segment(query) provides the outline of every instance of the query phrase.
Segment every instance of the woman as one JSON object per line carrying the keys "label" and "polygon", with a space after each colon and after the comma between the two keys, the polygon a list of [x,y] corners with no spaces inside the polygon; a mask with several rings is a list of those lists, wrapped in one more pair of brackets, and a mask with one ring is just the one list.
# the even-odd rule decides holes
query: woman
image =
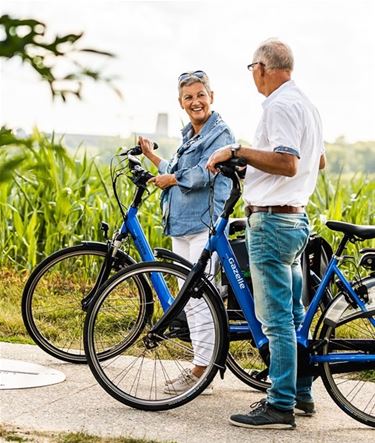
{"label": "woman", "polygon": [[[233,134],[217,112],[211,110],[214,94],[210,87],[207,75],[201,70],[181,74],[178,80],[179,102],[191,121],[182,130],[182,144],[169,162],[161,158],[153,152],[151,141],[139,136],[139,143],[145,156],[157,167],[160,174],[149,181],[163,190],[161,198],[165,234],[171,236],[173,251],[195,264],[208,239],[210,216],[215,221],[222,211],[225,201],[230,194],[231,181],[221,175],[216,178],[213,201],[214,209],[213,217],[208,209],[209,195],[209,185],[213,178],[205,167],[208,159],[215,150],[223,146],[234,142]],[[210,353],[203,344],[210,341],[210,331],[199,332],[199,325],[203,325],[210,314],[207,307],[196,312],[195,306],[202,302],[198,299],[191,299],[185,307],[194,353],[193,368],[185,371],[176,379],[166,384],[165,393],[180,393],[188,389],[203,373],[209,361]],[[212,387],[206,389],[206,393],[212,392]]]}

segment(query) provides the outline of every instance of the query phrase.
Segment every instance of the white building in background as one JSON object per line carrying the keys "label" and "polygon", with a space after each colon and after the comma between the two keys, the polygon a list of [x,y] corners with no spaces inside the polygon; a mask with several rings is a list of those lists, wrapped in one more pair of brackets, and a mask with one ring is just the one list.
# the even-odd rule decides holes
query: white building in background
{"label": "white building in background", "polygon": [[168,137],[168,114],[166,113],[158,113],[157,118],[156,126],[155,135],[161,137]]}

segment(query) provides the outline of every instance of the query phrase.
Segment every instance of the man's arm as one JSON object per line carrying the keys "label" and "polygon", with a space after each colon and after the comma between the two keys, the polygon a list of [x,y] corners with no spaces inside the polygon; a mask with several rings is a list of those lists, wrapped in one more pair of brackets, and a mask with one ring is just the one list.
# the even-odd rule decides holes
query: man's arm
{"label": "man's arm", "polygon": [[[288,177],[292,177],[297,173],[298,163],[298,158],[294,155],[285,153],[262,151],[248,147],[241,147],[236,153],[236,157],[241,157],[245,159],[248,164],[258,169],[270,174],[287,176]],[[217,163],[230,159],[232,155],[232,152],[229,145],[218,150],[211,155],[207,164],[207,168],[212,172],[217,172],[214,166]]]}
{"label": "man's arm", "polygon": [[262,151],[251,148],[241,147],[237,152],[236,156],[244,158],[248,164],[258,169],[270,174],[292,177],[297,173],[298,163],[298,157],[294,155],[286,153]]}

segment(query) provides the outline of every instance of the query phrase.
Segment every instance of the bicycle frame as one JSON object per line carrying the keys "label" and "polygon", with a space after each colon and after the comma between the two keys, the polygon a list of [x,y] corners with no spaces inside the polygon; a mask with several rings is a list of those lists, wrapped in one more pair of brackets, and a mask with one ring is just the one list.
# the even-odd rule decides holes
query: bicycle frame
{"label": "bicycle frame", "polygon": [[[133,240],[136,248],[140,255],[142,261],[155,261],[156,259],[146,237],[137,217],[138,206],[132,205],[127,213],[120,229],[119,234],[115,242],[119,242],[129,234]],[[170,307],[174,300],[169,293],[169,292],[164,280],[160,274],[156,273],[152,273],[151,278],[152,283],[157,293],[164,311],[165,311]],[[136,202],[138,194],[144,190],[141,187],[137,192],[135,199]],[[116,252],[114,249],[114,255]]]}
{"label": "bicycle frame", "polygon": [[254,304],[252,295],[241,270],[232,248],[225,234],[225,230],[228,223],[228,219],[220,217],[215,225],[215,234],[211,236],[205,248],[209,253],[216,252],[224,269],[225,273],[234,292],[238,303],[247,321],[247,324],[233,325],[229,326],[230,333],[236,334],[251,331],[254,341],[259,349],[268,342],[261,329],[261,324],[256,318],[254,312]]}
{"label": "bicycle frame", "polygon": [[[363,312],[367,311],[365,304],[359,297],[338,267],[339,259],[335,254],[331,259],[323,278],[307,310],[303,323],[297,331],[297,338],[298,342],[307,347],[307,340],[308,332],[312,322],[314,314],[317,310],[320,301],[324,293],[333,277],[336,276],[341,283],[352,300],[360,307]],[[371,323],[375,326],[375,320],[370,319]]]}
{"label": "bicycle frame", "polygon": [[[197,263],[192,269],[177,296],[172,307],[159,320],[149,333],[153,336],[162,336],[163,331],[168,327],[168,322],[182,310],[194,290],[195,283],[204,275],[204,270],[213,252],[217,252],[236,299],[244,314],[247,324],[237,325],[229,325],[229,332],[242,333],[250,330],[255,344],[259,350],[269,343],[262,331],[261,326],[255,315],[253,298],[228,240],[224,233],[231,213],[238,198],[239,190],[239,180],[237,175],[238,182],[232,177],[234,188],[221,217],[216,221],[210,237]],[[336,253],[331,259],[320,284],[310,304],[304,319],[297,332],[297,344],[310,354],[309,364],[329,362],[353,362],[357,363],[370,362],[375,362],[375,355],[355,353],[329,354],[324,356],[311,354],[310,345],[314,344],[308,337],[313,317],[317,311],[321,300],[333,276],[336,275],[342,283],[352,301],[358,305],[362,312],[367,312],[365,305],[338,268],[338,262],[347,242],[351,239],[345,234]],[[371,323],[375,326],[375,321],[370,318]]]}
{"label": "bicycle frame", "polygon": [[[339,259],[338,255],[333,255],[328,266],[326,271],[313,299],[310,304],[307,311],[303,322],[297,332],[297,342],[306,348],[309,346],[308,334],[312,321],[314,315],[318,308],[319,303],[332,278],[336,276],[341,283],[344,290],[353,303],[359,307],[362,312],[368,312],[365,304],[354,290],[338,267]],[[333,355],[310,355],[310,361],[312,364],[317,363],[327,363],[331,362],[340,363],[348,362],[353,363],[375,362],[375,355],[354,353],[344,352],[346,353],[336,353]],[[344,238],[339,246],[339,250],[348,240]],[[375,327],[375,320],[369,316],[370,323]]]}
{"label": "bicycle frame", "polygon": [[[139,254],[142,261],[155,261],[156,258],[148,242],[137,216],[139,207],[142,202],[142,198],[146,188],[147,181],[153,177],[150,173],[141,167],[141,163],[135,156],[141,153],[139,145],[119,155],[126,156],[133,175],[131,179],[137,188],[134,198],[128,210],[124,212],[120,199],[117,192],[116,183],[117,178],[122,174],[122,169],[112,180],[113,190],[121,212],[123,219],[120,229],[114,234],[112,239],[108,241],[108,253],[99,272],[99,274],[94,286],[81,302],[82,308],[86,310],[93,299],[98,289],[109,277],[114,262],[119,249],[124,239],[130,235]],[[152,273],[151,278],[152,284],[160,300],[163,310],[166,311],[172,304],[174,300],[169,293],[168,289],[164,280],[158,273]],[[158,257],[175,261],[184,266],[191,268],[192,266],[189,262],[171,251],[159,247],[157,250]],[[106,223],[102,223],[102,228],[106,235],[109,228]]]}
{"label": "bicycle frame", "polygon": [[[253,299],[251,293],[243,276],[240,268],[227,239],[223,233],[227,224],[228,220],[220,219],[215,227],[216,233],[211,238],[205,248],[211,252],[216,251],[225,270],[226,275],[235,294],[236,298],[248,323],[248,327],[251,331],[255,343],[259,350],[268,341],[261,329],[260,324],[255,316]],[[311,342],[309,339],[309,332],[314,315],[317,311],[322,298],[333,276],[337,276],[349,296],[356,305],[360,308],[362,312],[367,312],[365,304],[354,290],[338,267],[339,259],[338,255],[333,255],[320,284],[309,306],[304,318],[303,322],[297,332],[297,343],[304,348],[308,349]],[[375,355],[352,353],[345,352],[332,355],[310,355],[310,363],[341,362],[361,363],[366,362],[375,362]],[[338,253],[343,250],[349,238],[344,238],[338,249]],[[371,324],[375,326],[375,319],[369,318]],[[245,326],[240,326],[239,328],[242,332]],[[231,331],[236,327],[230,326]]]}

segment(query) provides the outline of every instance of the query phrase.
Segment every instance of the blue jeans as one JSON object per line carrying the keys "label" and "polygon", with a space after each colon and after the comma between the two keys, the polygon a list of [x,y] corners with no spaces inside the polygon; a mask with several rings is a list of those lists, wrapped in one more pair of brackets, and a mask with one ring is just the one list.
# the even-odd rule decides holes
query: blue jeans
{"label": "blue jeans", "polygon": [[253,213],[249,218],[249,228],[247,234],[250,263],[250,270],[254,292],[255,312],[256,316],[262,325],[262,329],[269,341],[270,359],[269,376],[271,380],[271,386],[267,392],[267,402],[280,409],[289,410],[294,408],[296,398],[306,401],[312,401],[311,391],[312,377],[299,378],[297,383],[297,354],[296,331],[304,317],[304,308],[302,302],[302,277],[300,259],[302,253],[308,241],[309,233],[309,223],[306,214],[274,214],[266,212]]}

